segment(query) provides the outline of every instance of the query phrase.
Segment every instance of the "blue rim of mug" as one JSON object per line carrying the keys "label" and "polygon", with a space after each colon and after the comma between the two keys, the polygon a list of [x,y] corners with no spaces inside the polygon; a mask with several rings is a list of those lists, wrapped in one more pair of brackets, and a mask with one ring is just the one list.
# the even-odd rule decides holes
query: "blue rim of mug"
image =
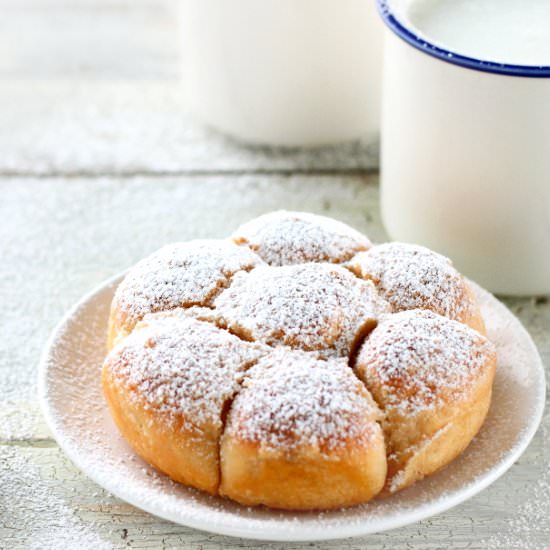
{"label": "blue rim of mug", "polygon": [[440,47],[419,36],[398,19],[391,7],[392,0],[376,0],[379,12],[386,25],[398,36],[413,47],[427,54],[446,62],[467,68],[490,73],[512,76],[540,78],[550,78],[550,66],[523,65],[507,64],[473,58]]}

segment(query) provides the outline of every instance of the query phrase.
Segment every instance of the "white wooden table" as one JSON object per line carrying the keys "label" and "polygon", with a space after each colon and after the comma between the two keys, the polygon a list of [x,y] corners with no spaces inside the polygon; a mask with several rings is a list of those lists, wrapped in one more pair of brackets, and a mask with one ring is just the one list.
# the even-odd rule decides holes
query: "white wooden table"
{"label": "white wooden table", "polygon": [[[207,534],[159,520],[114,498],[80,473],[60,451],[43,422],[36,398],[36,371],[41,349],[61,314],[86,291],[168,241],[224,235],[242,221],[261,212],[277,208],[302,209],[332,215],[368,233],[374,241],[386,238],[379,217],[375,146],[359,143],[312,151],[285,151],[244,147],[200,126],[185,115],[181,91],[177,28],[173,3],[163,0],[0,0],[0,305],[0,549],[197,548],[257,548],[258,543]],[[312,544],[268,544],[268,548],[371,549],[463,548],[550,548],[550,414],[546,412],[543,424],[528,450],[503,478],[469,502],[416,525],[364,538]],[[550,365],[550,302],[545,298],[504,299],[526,325],[542,353],[546,365]]]}

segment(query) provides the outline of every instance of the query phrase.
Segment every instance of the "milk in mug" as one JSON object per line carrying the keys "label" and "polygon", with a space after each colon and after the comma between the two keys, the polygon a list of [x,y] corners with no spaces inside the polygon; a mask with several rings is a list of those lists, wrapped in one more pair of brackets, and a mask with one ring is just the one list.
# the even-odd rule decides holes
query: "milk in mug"
{"label": "milk in mug", "polygon": [[424,36],[431,42],[444,48],[471,57],[509,64],[526,65],[550,65],[550,0],[413,0],[404,14],[419,35]]}

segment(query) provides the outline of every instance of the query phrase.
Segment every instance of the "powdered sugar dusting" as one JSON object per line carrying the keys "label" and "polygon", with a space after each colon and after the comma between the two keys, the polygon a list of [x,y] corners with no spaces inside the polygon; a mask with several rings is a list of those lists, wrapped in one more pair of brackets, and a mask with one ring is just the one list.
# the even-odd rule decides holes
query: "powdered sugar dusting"
{"label": "powdered sugar dusting", "polygon": [[208,306],[219,291],[227,285],[231,276],[237,271],[251,269],[255,266],[263,263],[259,257],[245,247],[239,247],[227,240],[195,240],[165,246],[147,258],[139,262],[128,274],[116,291],[113,310],[131,327],[148,313],[182,307],[197,306]]}
{"label": "powdered sugar dusting", "polygon": [[190,307],[181,307],[169,310],[152,313],[145,315],[141,323],[151,324],[159,320],[166,319],[183,318],[215,323],[217,318],[217,317],[213,309],[208,307],[192,306]]}
{"label": "powdered sugar dusting", "polygon": [[271,345],[283,344],[307,351],[319,351],[326,355],[349,356],[356,338],[368,321],[374,323],[382,313],[389,312],[389,306],[379,296],[371,282],[358,279],[345,269],[336,265],[308,263],[299,265],[277,267],[261,266],[247,273],[239,271],[233,279],[231,286],[216,298],[214,306],[222,322],[233,331],[255,340]]}
{"label": "powdered sugar dusting", "polygon": [[411,415],[438,405],[441,399],[450,400],[463,396],[475,386],[474,381],[484,374],[495,354],[495,349],[489,340],[465,325],[425,310],[411,310],[387,316],[369,336],[362,346],[357,358],[356,368],[361,378],[367,382],[367,387],[375,386],[384,388],[384,409],[400,409],[403,414]]}
{"label": "powdered sugar dusting", "polygon": [[197,528],[246,537],[285,540],[315,540],[368,534],[423,518],[446,509],[467,498],[503,473],[518,457],[533,435],[544,403],[544,377],[541,361],[528,335],[511,313],[489,294],[476,287],[476,296],[480,301],[489,336],[498,348],[498,364],[491,409],[483,427],[467,450],[443,471],[390,498],[378,499],[350,509],[327,512],[295,513],[259,508],[247,508],[227,500],[216,498],[172,482],[139,459],[126,444],[114,426],[102,395],[99,373],[103,358],[109,308],[113,293],[113,286],[104,285],[72,312],[56,333],[41,367],[42,377],[41,394],[50,426],[66,453],[81,469],[114,494],[164,518]]}
{"label": "powdered sugar dusting", "polygon": [[427,309],[450,318],[460,320],[464,312],[471,307],[471,300],[463,278],[453,266],[449,259],[422,246],[394,242],[378,245],[365,252],[361,252],[349,262],[348,267],[360,277],[373,281],[386,300],[391,304],[395,311],[399,311],[418,308]]}
{"label": "powdered sugar dusting", "polygon": [[112,546],[95,532],[97,528],[93,522],[82,520],[58,491],[53,480],[48,483],[44,481],[44,473],[37,464],[32,452],[27,449],[2,445],[0,449],[0,478],[2,482],[2,496],[0,500],[0,535],[0,547],[4,549],[13,548],[25,548],[25,550],[58,550],[62,548],[71,549],[77,547],[83,549],[112,550]]}
{"label": "powdered sugar dusting", "polygon": [[349,226],[335,219],[303,212],[276,211],[261,216],[244,224],[233,233],[235,243],[247,245],[271,266],[278,266],[312,262],[327,262],[340,263],[348,260],[356,253],[370,248],[371,243],[367,237]]}
{"label": "powdered sugar dusting", "polygon": [[221,412],[225,401],[233,396],[247,367],[262,354],[261,346],[245,342],[211,324],[179,317],[164,317],[138,326],[133,333],[112,350],[104,364],[116,382],[120,384],[146,409],[157,411],[169,421],[181,416],[191,426],[203,426],[207,424],[221,428]]}
{"label": "powdered sugar dusting", "polygon": [[379,416],[379,412],[364,387],[353,374],[344,360],[321,360],[314,354],[280,348],[262,359],[246,373],[244,388],[236,397],[228,419],[226,435],[257,444],[262,448],[285,453],[301,447],[307,447],[324,450],[332,450],[343,446],[350,441],[359,446],[367,442],[379,428],[375,421]]}

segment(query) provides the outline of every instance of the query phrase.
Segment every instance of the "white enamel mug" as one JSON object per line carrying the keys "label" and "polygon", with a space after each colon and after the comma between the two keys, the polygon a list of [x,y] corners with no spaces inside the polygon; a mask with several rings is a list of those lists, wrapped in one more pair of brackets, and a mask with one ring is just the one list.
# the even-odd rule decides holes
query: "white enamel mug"
{"label": "white enamel mug", "polygon": [[363,138],[369,141],[377,139],[379,131],[381,71],[382,24],[376,12],[375,0],[181,0],[181,12],[183,48],[183,78],[189,109],[209,125],[248,142],[286,146],[317,145]]}
{"label": "white enamel mug", "polygon": [[460,270],[493,292],[520,295],[550,294],[550,67],[523,66],[486,62],[443,49],[416,35],[402,15],[406,0],[378,0],[380,12],[386,24],[382,119],[381,194],[383,219],[388,232],[393,239],[423,244],[451,257]]}

